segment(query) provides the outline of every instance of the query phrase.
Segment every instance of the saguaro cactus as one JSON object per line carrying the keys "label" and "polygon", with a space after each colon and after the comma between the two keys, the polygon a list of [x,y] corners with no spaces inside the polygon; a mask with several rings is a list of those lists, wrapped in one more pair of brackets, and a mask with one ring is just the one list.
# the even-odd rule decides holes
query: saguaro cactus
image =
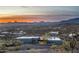
{"label": "saguaro cactus", "polygon": [[72,40],[70,40],[70,44],[71,52],[73,53],[74,48],[75,49],[77,37],[75,34],[73,37],[72,35]]}
{"label": "saguaro cactus", "polygon": [[71,40],[70,43],[71,52],[73,53],[73,51],[75,48],[76,44],[76,40]]}

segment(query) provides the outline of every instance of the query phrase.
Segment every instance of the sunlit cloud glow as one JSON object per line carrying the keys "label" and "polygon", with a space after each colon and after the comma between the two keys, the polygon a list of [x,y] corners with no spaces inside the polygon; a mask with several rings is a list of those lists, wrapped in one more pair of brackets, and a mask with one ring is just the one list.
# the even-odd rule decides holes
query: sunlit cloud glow
{"label": "sunlit cloud glow", "polygon": [[2,7],[4,6],[0,7],[0,22],[38,22],[42,21],[49,22],[54,22],[64,20],[68,20],[66,19],[72,18],[79,17],[79,7],[78,6],[74,6],[70,7],[72,6],[66,6],[68,7],[64,6],[63,7],[61,6],[57,7],[59,6],[55,7],[57,6],[15,6],[11,7],[7,6]]}

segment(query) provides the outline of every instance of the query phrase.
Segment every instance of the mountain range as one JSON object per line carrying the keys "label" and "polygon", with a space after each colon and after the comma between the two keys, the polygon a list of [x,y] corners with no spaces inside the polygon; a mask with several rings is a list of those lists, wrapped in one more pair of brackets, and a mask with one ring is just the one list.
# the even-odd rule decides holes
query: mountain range
{"label": "mountain range", "polygon": [[35,26],[39,27],[40,26],[41,27],[46,26],[50,27],[49,26],[55,27],[53,26],[58,26],[71,25],[79,25],[79,18],[71,18],[73,19],[66,20],[59,22],[32,22],[34,23],[21,22],[17,23],[19,22],[11,23],[0,23],[0,29],[3,28],[26,28],[24,27],[30,28]]}
{"label": "mountain range", "polygon": [[63,25],[66,24],[64,25],[69,24],[74,25],[75,24],[79,24],[79,18],[73,18],[68,20],[62,21],[60,22],[62,26]]}

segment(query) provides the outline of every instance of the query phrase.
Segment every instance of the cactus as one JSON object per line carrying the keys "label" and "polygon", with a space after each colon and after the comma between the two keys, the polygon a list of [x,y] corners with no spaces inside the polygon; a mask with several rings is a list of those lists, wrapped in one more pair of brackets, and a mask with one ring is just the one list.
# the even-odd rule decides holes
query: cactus
{"label": "cactus", "polygon": [[75,48],[76,44],[76,40],[71,40],[70,43],[71,52],[73,53],[73,51]]}

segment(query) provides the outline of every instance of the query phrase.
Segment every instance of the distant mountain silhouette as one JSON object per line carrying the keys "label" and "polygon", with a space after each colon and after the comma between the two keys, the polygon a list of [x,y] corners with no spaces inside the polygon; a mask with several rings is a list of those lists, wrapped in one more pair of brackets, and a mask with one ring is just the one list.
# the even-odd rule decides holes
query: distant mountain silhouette
{"label": "distant mountain silhouette", "polygon": [[71,18],[73,19],[65,20],[60,22],[59,25],[70,25],[79,24],[79,18]]}

